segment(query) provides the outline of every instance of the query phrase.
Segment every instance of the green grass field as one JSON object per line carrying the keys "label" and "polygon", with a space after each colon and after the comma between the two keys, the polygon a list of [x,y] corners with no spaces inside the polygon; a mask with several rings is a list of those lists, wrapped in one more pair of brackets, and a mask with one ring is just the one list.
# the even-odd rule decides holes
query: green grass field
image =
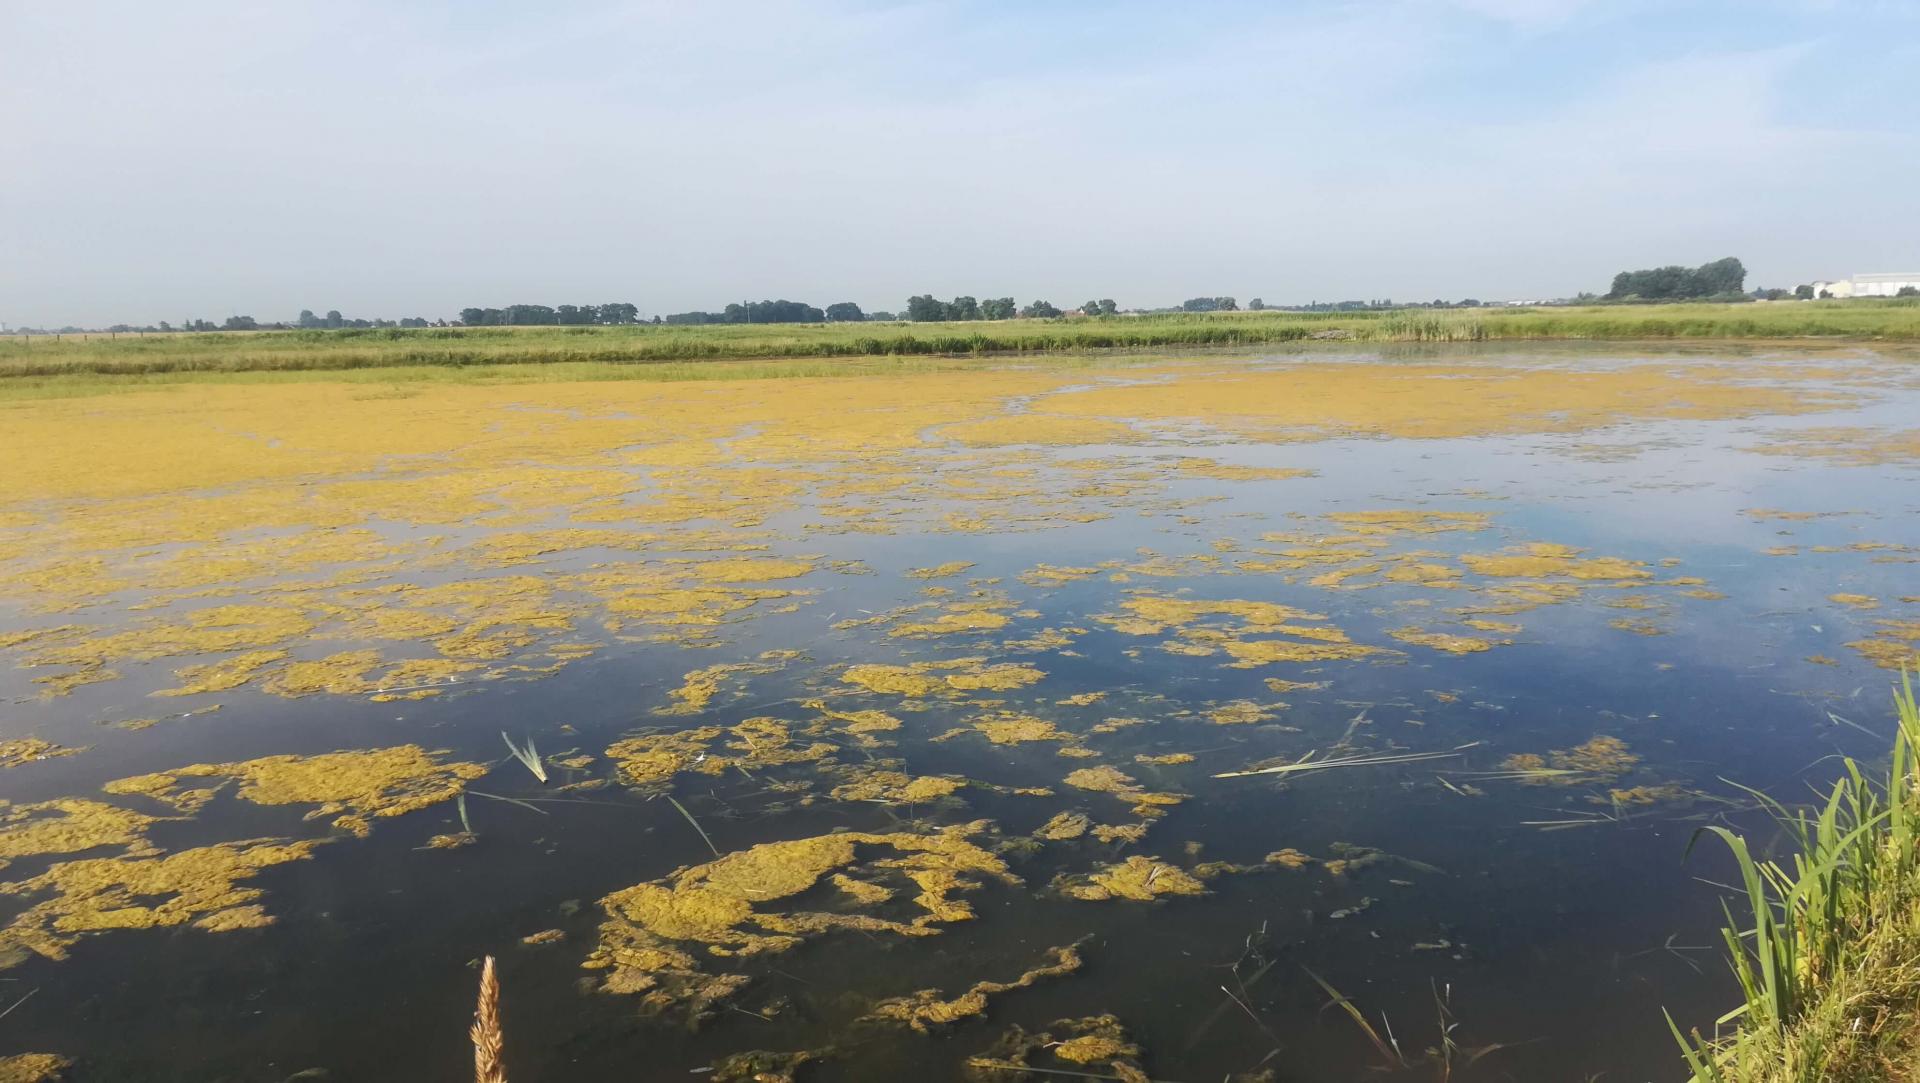
{"label": "green grass field", "polygon": [[0,339],[0,377],[271,371],[334,371],[371,368],[572,363],[607,364],[1010,353],[1254,345],[1320,338],[1364,342],[1458,342],[1537,339],[1608,340],[1851,338],[1920,342],[1920,305],[1904,300],[1787,303],[1389,311],[1346,313],[1253,312],[988,322],[414,329],[94,335]]}

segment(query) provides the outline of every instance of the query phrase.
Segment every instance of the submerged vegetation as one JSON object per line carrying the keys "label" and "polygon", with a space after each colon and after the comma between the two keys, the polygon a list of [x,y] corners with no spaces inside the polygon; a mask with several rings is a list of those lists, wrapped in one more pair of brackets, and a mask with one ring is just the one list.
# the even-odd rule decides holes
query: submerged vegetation
{"label": "submerged vegetation", "polygon": [[1791,808],[1758,794],[1786,836],[1788,853],[1773,860],[1758,856],[1746,837],[1722,826],[1706,827],[1730,849],[1740,874],[1738,906],[1728,907],[1725,940],[1745,1002],[1720,1020],[1731,1032],[1717,1039],[1679,1037],[1695,1083],[1868,1083],[1913,1079],[1920,1046],[1920,828],[1920,715],[1909,680],[1895,695],[1898,726],[1885,779],[1873,779],[1851,758],[1824,802],[1810,809]]}
{"label": "submerged vegetation", "polygon": [[1908,300],[1852,300],[1770,304],[1679,304],[1650,307],[1572,306],[1426,310],[1193,312],[1120,317],[905,323],[650,325],[353,329],[246,333],[89,336],[57,341],[0,337],[0,376],[343,370],[398,367],[878,357],[1278,344],[1308,339],[1365,342],[1464,342],[1539,339],[1720,339],[1863,338],[1920,342],[1920,306]]}

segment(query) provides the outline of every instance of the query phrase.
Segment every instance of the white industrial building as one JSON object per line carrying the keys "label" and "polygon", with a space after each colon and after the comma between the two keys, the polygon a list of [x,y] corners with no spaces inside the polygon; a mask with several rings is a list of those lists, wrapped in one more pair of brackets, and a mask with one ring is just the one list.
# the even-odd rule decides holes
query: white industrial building
{"label": "white industrial building", "polygon": [[1911,287],[1920,291],[1920,272],[1904,273],[1857,274],[1850,279],[1831,281],[1815,281],[1812,285],[1815,297],[1830,296],[1834,298],[1867,297],[1892,297],[1898,295],[1902,288]]}

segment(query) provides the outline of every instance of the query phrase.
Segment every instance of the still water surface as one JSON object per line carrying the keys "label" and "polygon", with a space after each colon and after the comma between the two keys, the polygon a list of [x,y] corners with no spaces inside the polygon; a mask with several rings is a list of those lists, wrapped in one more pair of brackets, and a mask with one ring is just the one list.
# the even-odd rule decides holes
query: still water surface
{"label": "still water surface", "polygon": [[[15,805],[89,795],[116,779],[193,764],[413,744],[489,768],[463,802],[475,839],[454,849],[428,843],[463,830],[455,802],[441,799],[354,836],[303,806],[246,801],[232,784],[146,836],[164,854],[252,838],[331,840],[246,881],[272,923],[217,932],[187,924],[80,934],[59,960],[29,950],[0,974],[0,1008],[36,991],[0,1024],[0,1052],[56,1051],[82,1080],[464,1079],[475,958],[500,956],[514,1080],[680,1080],[742,1050],[817,1051],[799,1079],[1063,1078],[966,1067],[1007,1033],[1110,1012],[1153,1080],[1441,1078],[1432,1056],[1446,1012],[1458,1079],[1675,1079],[1681,1073],[1661,1012],[1704,1028],[1734,997],[1718,948],[1718,854],[1682,855],[1700,823],[1760,826],[1730,779],[1793,798],[1834,773],[1834,756],[1883,750],[1890,672],[1851,646],[1918,612],[1915,461],[1856,447],[1911,425],[1919,393],[1902,359],[1864,352],[1676,355],[1615,349],[1449,353],[1445,365],[1699,368],[1734,362],[1755,382],[1814,364],[1780,386],[1852,397],[1813,414],[1740,406],[1703,418],[1644,404],[1581,423],[1256,437],[1163,418],[1152,440],[1108,443],[1099,435],[890,449],[895,492],[770,497],[752,559],[795,558],[809,570],[761,585],[785,591],[698,643],[567,630],[594,646],[552,672],[455,679],[431,698],[393,701],[362,690],[286,698],[250,686],[156,702],[187,656],[118,665],[122,678],[45,698],[36,667],[0,672],[7,738],[31,735],[86,752],[5,769],[0,792]],[[715,858],[690,816],[720,853],[844,832],[927,834],[960,825],[1006,872],[966,874],[950,894],[974,915],[898,931],[833,926],[757,954],[717,956],[696,936],[676,940],[703,973],[748,979],[699,1007],[606,990],[607,968],[586,969],[610,916],[601,899]],[[739,765],[638,779],[607,752],[625,737],[774,719],[808,756],[787,764],[729,733],[700,746]],[[887,846],[863,844],[850,875],[894,894],[866,905],[826,879],[755,903],[762,912],[868,915],[907,925],[927,915]],[[988,997],[984,1015],[916,1030],[867,1017],[884,998],[1012,980],[1076,943],[1081,969]],[[1019,664],[1044,675],[1017,685],[905,694],[845,680],[849,666],[956,661],[919,677]],[[1064,389],[1285,372],[1300,356],[1237,355],[1072,375]],[[966,783],[926,801],[830,793],[881,769]],[[1152,860],[1146,899],[1075,897],[1088,875],[1136,856]],[[539,553],[510,574],[557,578],[624,557],[593,544]],[[1077,498],[928,496],[958,455],[973,485],[1016,484]],[[1297,760],[1414,753],[1435,758],[1292,774],[1214,777]],[[502,730],[574,763],[543,786],[503,754]],[[889,531],[821,528],[853,501],[913,506]],[[501,527],[381,521],[383,538],[436,537],[453,550]],[[1182,798],[1153,808],[1065,780],[1103,765],[1126,773],[1124,788]],[[1144,833],[1133,839],[1032,837],[1061,813]],[[1311,974],[1347,995],[1408,1063],[1391,1067]],[[459,562],[391,572],[421,586],[509,574]],[[705,702],[672,714],[689,670],[732,664]],[[985,531],[942,525],[986,505],[1040,510]],[[1054,737],[998,744],[975,722],[1051,722]],[[1354,657],[1268,657],[1246,643],[1370,648]],[[110,625],[139,585],[59,619]],[[85,854],[23,856],[0,875],[17,883]],[[885,712],[899,727],[864,731],[832,713]],[[47,897],[25,889],[0,899],[1,923]],[[24,598],[0,630],[48,626]],[[1012,422],[1060,390],[1007,396]],[[221,706],[130,731],[112,721]],[[1387,367],[1435,359],[1340,356],[1335,364]],[[1038,1052],[1033,1066],[1113,1075]],[[1206,894],[1157,893],[1193,873]],[[156,814],[178,811],[134,796],[114,803]],[[713,558],[667,545],[647,560]],[[1298,868],[1265,859],[1287,849],[1311,859]],[[778,475],[781,459],[742,452]]]}

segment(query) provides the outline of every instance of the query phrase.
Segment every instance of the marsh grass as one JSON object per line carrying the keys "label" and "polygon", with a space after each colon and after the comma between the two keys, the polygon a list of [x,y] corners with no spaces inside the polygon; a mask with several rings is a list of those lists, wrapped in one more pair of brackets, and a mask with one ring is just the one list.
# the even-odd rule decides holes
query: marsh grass
{"label": "marsh grass", "polygon": [[1853,759],[1820,804],[1790,809],[1763,794],[1748,790],[1772,813],[1787,841],[1787,854],[1779,859],[1758,858],[1746,837],[1724,827],[1702,827],[1693,839],[1716,838],[1728,848],[1741,876],[1734,903],[1726,905],[1725,944],[1744,1002],[1719,1020],[1720,1037],[1686,1036],[1669,1020],[1696,1083],[1853,1083],[1920,1078],[1920,804],[1915,755],[1920,748],[1920,714],[1908,679],[1895,694],[1898,728],[1884,779],[1870,778]]}
{"label": "marsh grass", "polygon": [[541,784],[548,783],[548,776],[541,757],[537,751],[530,734],[526,739],[524,748],[518,746],[503,730],[501,735],[512,757],[528,769]]}
{"label": "marsh grass", "polygon": [[508,1083],[503,1061],[504,1035],[499,1013],[500,993],[494,956],[485,956],[482,967],[474,1019],[469,1032],[474,1049],[475,1083]]}
{"label": "marsh grass", "polygon": [[[1899,301],[1858,300],[1797,303],[1388,310],[1359,312],[1254,312],[1158,315],[1120,318],[866,324],[477,328],[152,334],[50,340],[0,336],[0,378],[48,377],[84,373],[119,376],[190,373],[323,372],[426,367],[452,369],[507,365],[660,366],[659,379],[715,378],[697,370],[719,360],[972,358],[990,354],[1262,345],[1326,338],[1360,342],[1466,342],[1539,339],[1736,339],[1845,338],[1920,341],[1920,305]],[[725,378],[749,378],[753,369],[734,369]]]}

